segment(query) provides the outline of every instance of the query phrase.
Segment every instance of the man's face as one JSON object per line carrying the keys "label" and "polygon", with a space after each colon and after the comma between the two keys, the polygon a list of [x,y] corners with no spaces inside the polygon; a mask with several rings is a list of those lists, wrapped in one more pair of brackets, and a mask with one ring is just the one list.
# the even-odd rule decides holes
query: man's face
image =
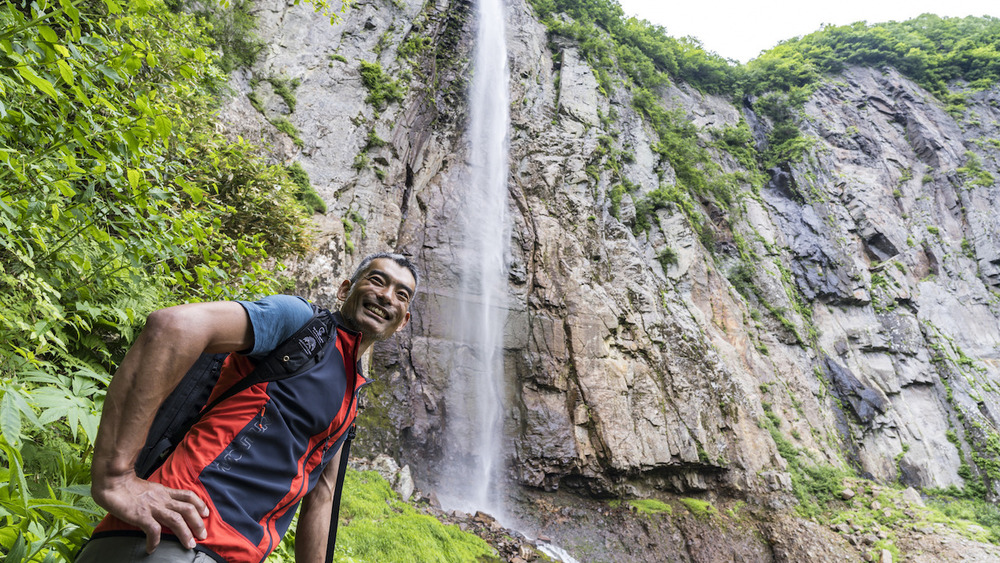
{"label": "man's face", "polygon": [[385,340],[408,323],[410,316],[408,309],[414,294],[415,280],[410,270],[397,264],[391,259],[380,258],[373,261],[353,285],[348,279],[342,283],[338,291],[338,298],[344,301],[340,310],[346,321],[356,330],[361,331],[366,340],[373,341]]}

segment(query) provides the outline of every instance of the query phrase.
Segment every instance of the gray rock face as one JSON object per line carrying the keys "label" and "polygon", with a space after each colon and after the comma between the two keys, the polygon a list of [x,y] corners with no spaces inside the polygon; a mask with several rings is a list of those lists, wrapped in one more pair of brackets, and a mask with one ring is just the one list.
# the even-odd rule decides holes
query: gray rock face
{"label": "gray rock face", "polygon": [[[921,487],[965,486],[959,467],[989,453],[1000,418],[1000,195],[994,139],[1000,136],[1000,89],[971,94],[964,116],[953,118],[930,95],[892,70],[850,69],[821,86],[806,104],[803,132],[814,144],[805,159],[776,168],[758,198],[746,184],[734,210],[703,209],[723,243],[738,235],[758,257],[749,270],[757,296],[748,300],[728,281],[735,253],[707,251],[680,209],[659,209],[648,232],[632,233],[636,200],[675,176],[649,149],[656,136],[633,108],[626,89],[603,93],[574,44],[551,42],[523,0],[509,0],[507,18],[511,95],[509,214],[513,218],[506,337],[506,457],[511,481],[532,487],[641,495],[656,490],[781,494],[791,486],[770,427],[818,463],[855,464],[866,477]],[[272,137],[275,158],[300,161],[331,209],[319,222],[317,251],[295,268],[300,293],[332,307],[336,285],[367,252],[395,249],[414,257],[424,270],[424,285],[406,333],[377,346],[371,371],[380,380],[366,398],[374,443],[411,465],[420,488],[433,483],[442,459],[442,425],[455,423],[444,400],[453,355],[448,317],[459,297],[454,254],[458,203],[467,189],[464,90],[469,73],[471,7],[464,2],[357,3],[335,27],[303,7],[270,0],[259,3],[269,50],[253,73],[301,79],[295,111],[286,116],[299,130],[304,146],[289,145],[246,101],[250,79],[233,81],[240,91],[222,111],[233,131]],[[665,105],[683,110],[707,140],[711,129],[736,125],[741,116],[765,129],[767,121],[721,98],[678,85],[661,92]],[[378,61],[388,74],[408,83],[406,97],[380,110],[367,103],[358,68],[361,60]],[[637,187],[612,213],[611,191],[619,181],[602,158],[603,135],[615,150],[631,152],[620,173]],[[724,172],[740,170],[730,156],[710,148]],[[425,36],[433,47],[410,53],[400,46]],[[661,264],[657,257],[667,247],[677,262]],[[372,146],[370,134],[388,142]]]}

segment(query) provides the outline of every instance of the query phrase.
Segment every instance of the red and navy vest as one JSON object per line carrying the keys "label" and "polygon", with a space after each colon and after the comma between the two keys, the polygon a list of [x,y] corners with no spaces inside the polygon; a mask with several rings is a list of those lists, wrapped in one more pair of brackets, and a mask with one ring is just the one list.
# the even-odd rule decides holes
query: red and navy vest
{"label": "red and navy vest", "polygon": [[[338,324],[319,361],[313,367],[286,379],[260,382],[221,401],[200,419],[149,479],[171,488],[192,490],[208,505],[210,514],[206,520],[207,538],[198,542],[197,549],[224,563],[262,563],[277,546],[289,526],[301,499],[313,488],[327,463],[339,450],[356,415],[358,390],[366,384],[357,355],[362,335]],[[238,354],[229,354],[208,404],[255,368],[254,360]],[[108,514],[95,529],[94,538],[113,535],[142,535],[142,531]],[[165,540],[172,534],[164,528]]]}

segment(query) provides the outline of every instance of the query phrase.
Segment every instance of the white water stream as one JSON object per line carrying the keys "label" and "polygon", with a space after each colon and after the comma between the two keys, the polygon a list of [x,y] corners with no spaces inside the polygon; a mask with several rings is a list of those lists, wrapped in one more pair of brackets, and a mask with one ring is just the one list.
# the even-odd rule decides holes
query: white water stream
{"label": "white water stream", "polygon": [[459,338],[453,360],[451,384],[447,392],[447,425],[444,438],[445,460],[443,487],[439,497],[444,507],[468,512],[485,511],[500,519],[504,513],[502,497],[503,467],[502,421],[504,378],[503,357],[503,331],[506,313],[506,264],[510,231],[507,207],[509,99],[507,57],[502,0],[480,0],[477,4],[477,27],[471,89],[469,93],[470,120],[467,132],[469,147],[467,183],[464,187],[460,221],[463,226],[462,245],[457,251],[461,284],[453,327]]}
{"label": "white water stream", "polygon": [[[505,374],[503,359],[503,336],[507,307],[506,301],[508,250],[510,223],[507,213],[509,98],[509,76],[502,0],[477,0],[477,22],[472,85],[469,93],[468,170],[457,222],[462,225],[461,243],[456,250],[458,271],[461,280],[452,322],[456,342],[449,387],[446,391],[446,425],[443,438],[444,462],[439,498],[444,508],[469,513],[480,511],[490,514],[503,525],[511,525],[505,506],[503,425]],[[571,555],[555,544],[538,541],[538,549],[557,562],[578,563]]]}

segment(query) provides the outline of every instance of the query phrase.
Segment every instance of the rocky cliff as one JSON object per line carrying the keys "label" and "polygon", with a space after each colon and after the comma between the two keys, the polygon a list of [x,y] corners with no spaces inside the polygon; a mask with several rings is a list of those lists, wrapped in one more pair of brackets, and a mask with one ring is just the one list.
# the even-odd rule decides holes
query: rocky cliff
{"label": "rocky cliff", "polygon": [[[635,108],[623,82],[606,92],[572,41],[550,35],[524,0],[509,0],[507,17],[511,96],[509,215],[513,217],[506,337],[506,457],[520,517],[576,549],[579,559],[713,560],[713,537],[753,560],[858,554],[849,537],[793,517],[792,479],[804,467],[846,467],[877,483],[927,488],[984,486],[990,499],[1000,495],[1000,323],[1000,193],[997,189],[1000,87],[972,94],[962,115],[948,114],[934,97],[892,69],[851,68],[826,80],[806,102],[800,126],[808,145],[804,158],[767,170],[763,182],[714,140],[727,128],[748,127],[760,143],[772,124],[749,105],[676,83],[659,91],[660,102],[695,127],[722,180],[732,184],[733,204],[723,208],[704,198],[692,198],[700,226],[676,204],[637,208],[636,203],[674,181],[674,169],[650,148],[659,140]],[[268,143],[275,159],[300,162],[330,209],[318,216],[318,248],[295,269],[300,291],[322,304],[333,305],[336,285],[366,253],[392,249],[414,257],[426,276],[406,334],[377,346],[371,367],[379,382],[368,395],[362,448],[387,451],[414,468],[419,488],[432,489],[443,458],[441,436],[450,411],[444,401],[453,349],[447,314],[456,304],[456,211],[466,189],[465,90],[471,72],[472,10],[465,1],[359,1],[334,25],[305,7],[264,0],[256,8],[267,49],[256,66],[232,77],[233,95],[221,111],[230,132]],[[695,519],[620,525],[622,538],[602,529],[619,523],[596,498],[669,498],[673,494],[753,507],[762,524],[719,530]],[[993,548],[956,542],[951,549],[989,559]],[[293,124],[298,140],[274,127],[284,119]],[[276,84],[294,84],[293,96],[282,95]],[[586,535],[605,538],[601,545],[586,547]],[[623,177],[633,189],[615,192]]]}

